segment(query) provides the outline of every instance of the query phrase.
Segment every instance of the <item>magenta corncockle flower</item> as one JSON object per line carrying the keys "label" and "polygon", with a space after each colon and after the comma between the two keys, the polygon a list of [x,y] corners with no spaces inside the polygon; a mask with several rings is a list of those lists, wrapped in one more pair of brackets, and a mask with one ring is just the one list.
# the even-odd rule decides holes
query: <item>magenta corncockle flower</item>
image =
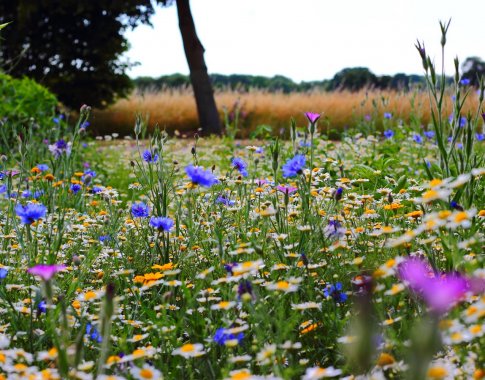
{"label": "magenta corncockle flower", "polygon": [[26,270],[29,273],[40,277],[45,281],[49,281],[56,273],[65,269],[66,267],[65,265],[59,264],[50,265],[44,264],[38,264]]}
{"label": "magenta corncockle flower", "polygon": [[307,112],[306,111],[305,115],[309,121],[309,122],[313,124],[317,122],[320,117],[320,114],[317,113]]}
{"label": "magenta corncockle flower", "polygon": [[418,258],[409,258],[399,265],[398,271],[398,275],[401,280],[405,281],[409,288],[421,296],[432,312],[439,314],[443,314],[450,310],[457,302],[459,302],[470,289],[470,284],[468,279],[458,273],[444,273],[440,275],[435,274],[427,262]]}
{"label": "magenta corncockle flower", "polygon": [[469,289],[469,284],[467,279],[459,274],[453,274],[455,273],[443,275],[440,279],[436,277],[429,280],[424,286],[422,290],[422,294],[425,301],[432,311],[439,314],[443,314],[450,310],[453,306],[463,298]]}
{"label": "magenta corncockle flower", "polygon": [[434,276],[434,272],[427,262],[418,258],[414,257],[415,258],[409,258],[399,265],[398,270],[398,276],[401,280],[405,281],[410,288],[415,291],[421,291],[429,279]]}
{"label": "magenta corncockle flower", "polygon": [[283,185],[279,185],[275,188],[279,191],[280,191],[285,194],[291,194],[297,191],[298,189],[298,188],[290,186]]}

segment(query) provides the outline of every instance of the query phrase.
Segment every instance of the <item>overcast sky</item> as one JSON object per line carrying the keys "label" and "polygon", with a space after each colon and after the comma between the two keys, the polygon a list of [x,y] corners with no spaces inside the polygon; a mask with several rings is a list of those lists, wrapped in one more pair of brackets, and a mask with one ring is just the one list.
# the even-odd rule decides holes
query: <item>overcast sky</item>
{"label": "overcast sky", "polygon": [[[422,73],[421,62],[414,46],[417,38],[425,41],[426,50],[440,62],[440,37],[439,20],[452,19],[448,35],[446,71],[451,74],[453,69],[453,58],[457,55],[461,62],[470,55],[485,58],[485,34],[484,30],[485,0],[191,0],[191,8],[199,37],[206,50],[205,57],[209,72],[225,74],[246,74],[270,76],[280,74],[298,81],[329,79],[342,68],[361,66],[367,67],[376,74]],[[141,63],[129,72],[130,77],[145,76],[156,77],[177,72],[189,73],[178,27],[176,7],[158,9],[152,20],[153,28],[144,25],[126,33],[131,46],[128,56],[129,60]]]}

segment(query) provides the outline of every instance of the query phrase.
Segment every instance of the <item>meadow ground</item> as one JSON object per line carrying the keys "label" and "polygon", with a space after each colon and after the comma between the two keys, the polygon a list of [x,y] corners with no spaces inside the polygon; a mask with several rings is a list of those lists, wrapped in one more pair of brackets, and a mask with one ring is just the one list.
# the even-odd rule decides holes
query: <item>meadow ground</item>
{"label": "meadow ground", "polygon": [[[431,126],[417,128],[392,118],[386,119],[384,132],[365,133],[365,125],[345,134],[338,144],[327,139],[314,114],[307,115],[310,122],[298,123],[290,140],[258,139],[235,141],[230,138],[177,139],[158,132],[150,140],[97,141],[84,138],[83,128],[66,128],[62,139],[44,144],[24,138],[18,150],[2,161],[0,301],[0,368],[3,378],[142,379],[231,379],[409,378],[413,379],[484,378],[485,272],[483,268],[485,181],[483,134],[474,131],[481,118],[462,126],[458,117],[445,126],[455,137],[444,144]],[[443,143],[449,160],[440,155]]]}

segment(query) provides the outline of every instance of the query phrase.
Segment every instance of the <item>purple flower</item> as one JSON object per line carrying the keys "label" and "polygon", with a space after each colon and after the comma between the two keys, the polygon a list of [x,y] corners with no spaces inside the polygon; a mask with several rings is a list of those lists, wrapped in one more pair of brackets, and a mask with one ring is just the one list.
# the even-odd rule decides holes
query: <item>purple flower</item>
{"label": "purple flower", "polygon": [[62,140],[58,140],[55,144],[49,145],[49,149],[52,154],[53,154],[56,159],[64,153],[67,155],[69,155],[71,151],[71,143],[67,143],[65,140],[61,139]]}
{"label": "purple flower", "polygon": [[292,186],[280,185],[279,185],[275,188],[279,191],[285,194],[291,194],[297,191],[299,189],[297,188]]}
{"label": "purple flower", "polygon": [[138,202],[138,203],[133,204],[131,210],[132,216],[136,218],[145,218],[149,216],[150,211],[148,205],[142,202]]}
{"label": "purple flower", "polygon": [[210,187],[218,182],[218,181],[210,170],[204,170],[204,168],[199,166],[195,167],[192,165],[188,165],[185,170],[190,179],[192,183],[206,187]]}
{"label": "purple flower", "polygon": [[173,228],[174,222],[171,218],[167,217],[152,217],[150,220],[149,224],[154,228],[160,231],[169,231]]}
{"label": "purple flower", "polygon": [[337,220],[329,220],[328,225],[325,227],[324,232],[325,236],[328,238],[340,239],[341,237],[345,236],[346,230],[346,229],[342,227],[340,222]]}
{"label": "purple flower", "polygon": [[19,204],[15,207],[15,211],[17,215],[21,218],[21,222],[24,224],[31,224],[39,219],[44,217],[46,213],[46,208],[44,205],[36,203],[30,203],[24,206]]}
{"label": "purple flower", "polygon": [[247,163],[242,159],[237,157],[232,159],[232,164],[234,168],[238,170],[241,174],[241,175],[246,176],[248,175],[247,168]]}
{"label": "purple flower", "polygon": [[159,155],[155,153],[154,153],[150,150],[145,150],[142,155],[143,160],[148,163],[155,163],[158,161],[159,157]]}
{"label": "purple flower", "polygon": [[435,136],[435,132],[431,130],[429,131],[424,131],[423,133],[426,138],[431,139]]}
{"label": "purple flower", "polygon": [[383,113],[385,114],[383,115],[385,119],[391,119],[392,117],[392,113],[386,112],[387,113]]}
{"label": "purple flower", "polygon": [[462,78],[464,79],[461,79],[459,83],[464,86],[466,86],[470,84],[471,83],[470,79],[466,78]]}
{"label": "purple flower", "polygon": [[0,270],[0,280],[3,279],[5,279],[8,274],[8,270],[3,267],[1,267]]}
{"label": "purple flower", "polygon": [[295,155],[293,158],[288,160],[282,168],[283,172],[283,177],[293,177],[297,175],[302,173],[306,162],[305,156],[301,155]]}
{"label": "purple flower", "polygon": [[476,132],[475,136],[478,142],[479,141],[484,141],[485,137],[485,134],[477,133]]}
{"label": "purple flower", "polygon": [[65,269],[66,267],[65,265],[53,264],[55,265],[38,264],[28,269],[27,272],[33,275],[41,277],[44,281],[49,281],[56,273]]}
{"label": "purple flower", "polygon": [[222,204],[226,206],[233,206],[235,203],[235,201],[229,199],[224,196],[218,196],[216,200],[216,203],[218,203]]}
{"label": "purple flower", "polygon": [[461,117],[460,118],[459,125],[462,129],[465,125],[466,127],[467,122],[467,118],[463,116]]}
{"label": "purple flower", "polygon": [[40,171],[44,172],[42,171],[47,171],[49,169],[48,165],[44,164],[39,164],[36,166]]}
{"label": "purple flower", "polygon": [[392,130],[388,129],[389,130],[384,131],[384,133],[383,133],[386,139],[391,139],[395,134],[396,133]]}
{"label": "purple flower", "polygon": [[421,144],[423,141],[423,139],[421,135],[419,134],[414,134],[413,137],[413,139],[416,143]]}
{"label": "purple flower", "polygon": [[317,113],[307,112],[306,111],[305,115],[310,123],[313,124],[315,124],[317,122],[321,115]]}

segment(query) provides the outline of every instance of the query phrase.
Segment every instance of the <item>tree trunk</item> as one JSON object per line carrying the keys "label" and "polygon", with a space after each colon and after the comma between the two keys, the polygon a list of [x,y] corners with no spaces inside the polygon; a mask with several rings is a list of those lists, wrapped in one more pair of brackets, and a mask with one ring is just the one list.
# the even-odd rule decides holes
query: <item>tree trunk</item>
{"label": "tree trunk", "polygon": [[199,121],[201,127],[204,134],[221,134],[221,129],[220,118],[218,113],[210,80],[204,58],[204,49],[197,35],[193,19],[190,8],[189,0],[176,0],[180,28],[185,52],[190,72],[190,77],[196,102]]}

